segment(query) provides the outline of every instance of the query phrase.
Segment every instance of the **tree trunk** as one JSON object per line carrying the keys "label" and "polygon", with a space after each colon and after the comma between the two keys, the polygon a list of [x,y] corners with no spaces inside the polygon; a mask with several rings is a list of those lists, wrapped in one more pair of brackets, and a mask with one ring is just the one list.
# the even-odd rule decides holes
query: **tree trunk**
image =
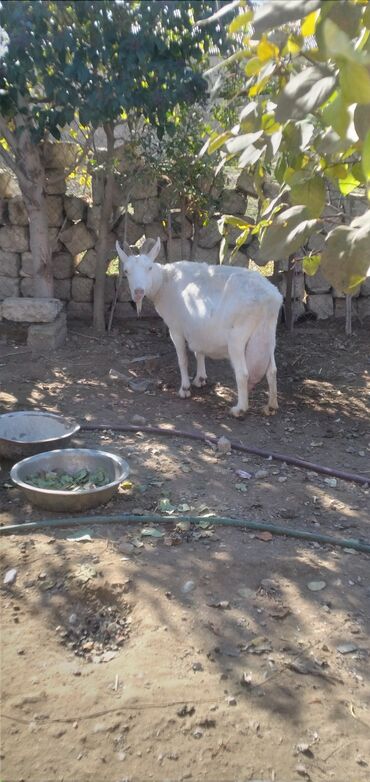
{"label": "tree trunk", "polygon": [[172,210],[168,209],[167,214],[167,230],[168,234],[167,247],[167,261],[172,262],[173,258],[173,246],[172,223],[172,218],[171,211]]}
{"label": "tree trunk", "polygon": [[114,128],[113,123],[107,123],[103,126],[107,137],[107,155],[105,177],[104,189],[98,239],[96,247],[97,256],[96,271],[94,290],[94,305],[93,322],[95,330],[99,332],[105,332],[106,327],[105,322],[105,289],[107,262],[107,241],[109,225],[113,207],[113,197],[114,175],[113,165],[114,151]]}
{"label": "tree trunk", "polygon": [[30,241],[30,248],[32,256],[34,296],[44,298],[53,296],[54,286],[52,264],[52,256],[48,231],[48,224],[45,193],[45,173],[39,149],[32,141],[28,128],[24,126],[22,117],[20,117],[17,124],[19,133],[17,141],[18,151],[17,167],[19,168],[18,181],[25,203],[29,219]]}
{"label": "tree trunk", "polygon": [[352,335],[352,296],[346,293],[345,304],[345,332],[348,336]]}
{"label": "tree trunk", "polygon": [[285,300],[285,320],[287,328],[292,333],[294,324],[293,319],[293,307],[292,302],[293,286],[294,264],[294,257],[290,255],[288,264],[287,281]]}
{"label": "tree trunk", "polygon": [[193,236],[191,244],[190,260],[196,260],[196,257],[198,249],[199,234],[200,228],[200,223],[199,218],[197,214],[195,214],[193,220]]}
{"label": "tree trunk", "polygon": [[182,260],[186,260],[187,251],[186,246],[186,204],[185,197],[182,197],[181,202],[181,256]]}

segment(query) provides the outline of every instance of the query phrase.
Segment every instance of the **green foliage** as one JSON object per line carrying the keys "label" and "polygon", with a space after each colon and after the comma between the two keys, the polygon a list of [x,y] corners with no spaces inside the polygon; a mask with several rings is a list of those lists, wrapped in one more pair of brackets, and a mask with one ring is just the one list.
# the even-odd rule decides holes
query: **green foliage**
{"label": "green foliage", "polygon": [[[248,169],[260,198],[260,213],[263,217],[253,231],[258,233],[262,261],[284,259],[300,250],[314,230],[321,229],[328,183],[333,184],[344,197],[363,184],[370,198],[370,15],[368,0],[273,0],[255,5],[253,18],[242,0],[229,24],[229,33],[232,39],[242,34],[239,52],[224,61],[224,66],[242,64],[244,71],[244,105],[234,126],[226,125],[219,134],[213,133],[208,142],[208,153],[223,149],[224,160],[235,159],[239,167]],[[357,218],[348,226],[334,225],[327,238],[321,262],[329,282],[346,292],[351,292],[366,275],[370,262],[367,246],[369,217],[368,211],[363,218]],[[263,194],[263,182],[272,175],[280,185],[280,191],[271,203]],[[317,269],[320,256],[305,258],[306,269]],[[241,238],[249,235],[241,228]]]}

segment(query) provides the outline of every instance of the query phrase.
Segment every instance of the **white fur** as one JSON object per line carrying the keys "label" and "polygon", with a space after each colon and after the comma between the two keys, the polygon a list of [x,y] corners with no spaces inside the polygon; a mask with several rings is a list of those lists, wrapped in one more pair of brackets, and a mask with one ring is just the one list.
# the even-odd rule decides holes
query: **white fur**
{"label": "white fur", "polygon": [[134,291],[142,291],[153,303],[158,313],[165,321],[176,349],[181,376],[180,396],[184,398],[190,396],[190,381],[188,371],[187,347],[196,354],[197,370],[193,383],[197,386],[206,384],[205,357],[220,359],[229,358],[234,369],[238,394],[238,404],[230,410],[237,417],[248,410],[248,391],[266,375],[269,389],[268,404],[264,410],[267,414],[277,410],[276,367],[274,357],[277,318],[283,299],[277,288],[259,273],[238,267],[213,266],[202,263],[184,261],[163,265],[154,263],[160,248],[160,239],[146,255],[128,256],[117,243],[116,247],[127,277],[132,297],[138,304],[138,294]]}

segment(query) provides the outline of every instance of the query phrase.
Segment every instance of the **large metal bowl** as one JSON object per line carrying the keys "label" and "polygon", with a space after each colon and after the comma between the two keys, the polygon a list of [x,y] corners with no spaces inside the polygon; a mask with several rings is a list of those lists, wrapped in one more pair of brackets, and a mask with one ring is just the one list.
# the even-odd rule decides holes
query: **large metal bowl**
{"label": "large metal bowl", "polygon": [[[53,450],[47,453],[41,453],[25,459],[14,465],[10,473],[12,481],[20,488],[32,505],[54,512],[81,512],[105,503],[112,497],[120,483],[128,477],[129,469],[127,462],[115,454],[93,449],[71,449]],[[70,474],[74,474],[83,468],[93,471],[103,469],[109,478],[109,484],[93,489],[82,489],[75,491],[44,489],[38,488],[28,483],[27,479],[43,471],[51,472],[55,470]]]}
{"label": "large metal bowl", "polygon": [[0,458],[8,459],[13,461],[68,444],[71,439],[80,429],[79,425],[64,417],[41,411],[21,411],[0,415]]}

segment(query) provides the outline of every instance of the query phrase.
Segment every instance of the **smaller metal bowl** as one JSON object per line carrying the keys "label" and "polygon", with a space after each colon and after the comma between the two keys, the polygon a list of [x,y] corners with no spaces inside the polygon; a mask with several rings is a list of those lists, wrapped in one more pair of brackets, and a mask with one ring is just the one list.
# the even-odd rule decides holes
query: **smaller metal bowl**
{"label": "smaller metal bowl", "polygon": [[[89,449],[76,449],[71,448],[51,451],[47,453],[41,453],[25,459],[14,465],[10,473],[11,480],[20,488],[32,505],[54,512],[81,512],[105,503],[113,496],[120,483],[126,479],[129,473],[129,467],[126,461],[114,454],[99,450]],[[28,484],[26,479],[43,471],[50,472],[55,470],[70,474],[74,474],[84,467],[92,472],[102,468],[109,478],[109,483],[93,489],[89,488],[75,491],[47,489],[42,489]]]}
{"label": "smaller metal bowl", "polygon": [[8,459],[13,461],[42,452],[66,445],[79,430],[80,426],[67,418],[42,411],[20,411],[11,413],[0,415],[0,458]]}

